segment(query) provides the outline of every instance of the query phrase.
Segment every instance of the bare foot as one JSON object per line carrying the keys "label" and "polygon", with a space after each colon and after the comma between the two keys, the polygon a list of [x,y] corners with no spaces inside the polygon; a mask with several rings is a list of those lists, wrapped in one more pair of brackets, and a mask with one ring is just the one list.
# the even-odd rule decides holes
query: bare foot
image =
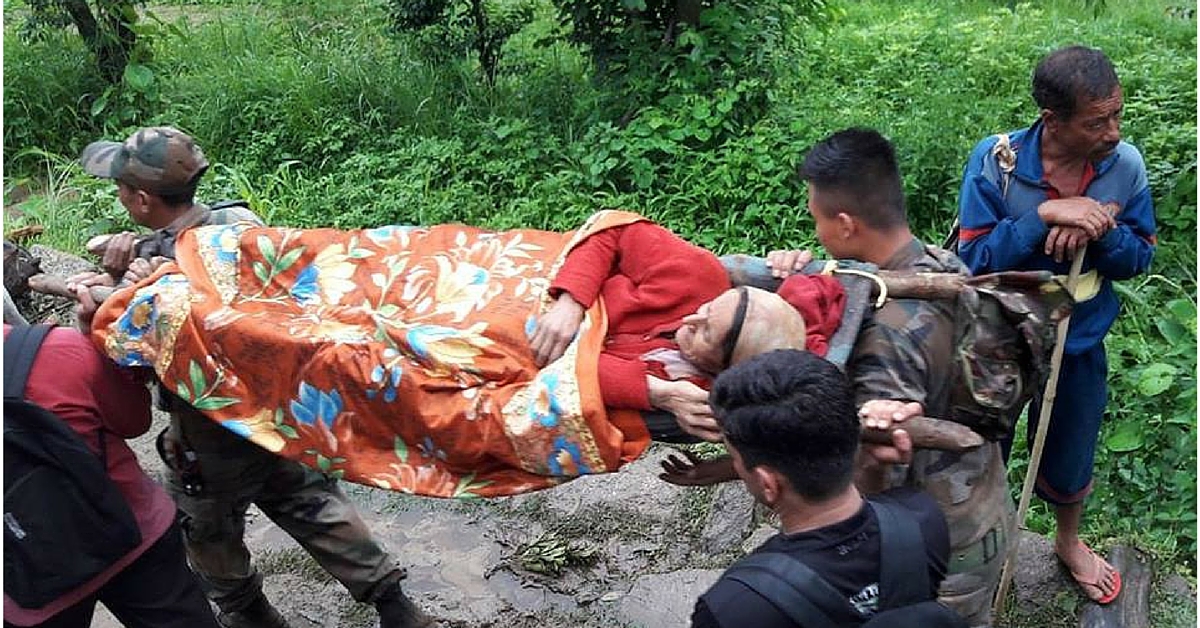
{"label": "bare foot", "polygon": [[1099,604],[1108,604],[1116,598],[1121,588],[1121,581],[1119,572],[1103,558],[1085,545],[1081,541],[1062,543],[1055,541],[1056,553],[1088,598]]}

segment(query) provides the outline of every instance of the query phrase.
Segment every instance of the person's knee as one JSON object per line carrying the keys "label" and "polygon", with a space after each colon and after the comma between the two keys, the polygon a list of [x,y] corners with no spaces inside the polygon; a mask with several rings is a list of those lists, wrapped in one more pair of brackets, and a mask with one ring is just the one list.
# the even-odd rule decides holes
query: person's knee
{"label": "person's knee", "polygon": [[237,507],[222,500],[187,498],[176,502],[179,508],[179,524],[185,544],[190,553],[227,545],[236,548],[242,547],[242,536],[244,531],[243,514]]}

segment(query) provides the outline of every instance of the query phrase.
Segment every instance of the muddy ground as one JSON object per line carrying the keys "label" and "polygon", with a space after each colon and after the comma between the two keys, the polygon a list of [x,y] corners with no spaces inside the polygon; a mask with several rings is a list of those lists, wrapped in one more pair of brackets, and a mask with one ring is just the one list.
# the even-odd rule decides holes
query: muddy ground
{"label": "muddy ground", "polygon": [[[774,524],[737,482],[706,489],[684,489],[658,480],[659,461],[671,450],[657,444],[643,457],[614,474],[585,477],[548,490],[507,498],[467,501],[421,498],[349,484],[344,485],[377,538],[408,568],[405,591],[446,628],[687,628],[694,600],[718,577],[722,569],[775,532]],[[258,568],[264,573],[267,595],[296,628],[372,627],[378,624],[373,607],[355,603],[293,540],[252,507],[246,539]],[[1014,585],[1018,613],[1005,624],[1013,626],[1069,625],[1079,598],[1071,581],[1053,558],[1051,542],[1040,536],[1024,532]],[[1188,581],[1177,576],[1164,581],[1154,595],[1156,605],[1192,605],[1179,627],[1195,622],[1195,591]],[[158,478],[163,472],[151,439],[166,424],[166,416],[158,414],[150,433],[132,442],[145,469]],[[89,266],[87,261],[35,246],[45,271],[66,275]],[[69,322],[69,307],[60,301],[39,298],[21,303],[34,321],[57,312],[62,322]],[[114,628],[118,623],[101,608],[92,626]]]}

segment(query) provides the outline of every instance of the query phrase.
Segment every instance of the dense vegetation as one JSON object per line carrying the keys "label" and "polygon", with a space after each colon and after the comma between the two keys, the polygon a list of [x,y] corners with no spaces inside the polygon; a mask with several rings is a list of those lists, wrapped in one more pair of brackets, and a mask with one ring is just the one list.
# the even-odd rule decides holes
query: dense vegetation
{"label": "dense vegetation", "polygon": [[[141,124],[169,123],[194,133],[215,165],[201,192],[206,198],[241,197],[276,225],[352,227],[390,223],[463,222],[498,227],[571,228],[600,206],[637,210],[716,252],[762,253],[777,247],[816,246],[803,193],[791,175],[807,145],[849,124],[877,127],[898,144],[914,224],[922,236],[937,241],[954,219],[962,161],[978,138],[1031,123],[1036,112],[1027,91],[1030,71],[1038,58],[1059,44],[1082,43],[1103,48],[1116,62],[1125,88],[1124,136],[1143,151],[1149,168],[1161,232],[1153,273],[1120,285],[1126,309],[1108,340],[1111,378],[1110,411],[1098,453],[1096,486],[1084,524],[1088,540],[1135,542],[1176,571],[1194,576],[1196,548],[1196,30],[1194,9],[1167,2],[1063,0],[1033,4],[992,1],[718,2],[690,29],[653,47],[646,38],[620,41],[626,51],[595,70],[597,47],[581,48],[567,37],[568,22],[552,2],[522,2],[522,21],[498,50],[493,76],[481,76],[477,57],[437,43],[447,34],[396,28],[396,2],[360,0],[351,12],[340,2],[210,2],[153,5],[136,25],[140,50],[116,87],[100,78],[77,34],[56,28],[18,34],[29,5],[5,2],[4,154],[6,206],[34,191],[6,221],[6,229],[33,221],[47,227],[43,241],[77,251],[85,234],[129,225],[108,186],[88,179],[71,163],[87,141],[120,137]],[[1044,507],[1036,506],[1029,525],[1045,532],[1053,522]],[[1018,448],[1010,479],[1019,488],[1026,463]]]}

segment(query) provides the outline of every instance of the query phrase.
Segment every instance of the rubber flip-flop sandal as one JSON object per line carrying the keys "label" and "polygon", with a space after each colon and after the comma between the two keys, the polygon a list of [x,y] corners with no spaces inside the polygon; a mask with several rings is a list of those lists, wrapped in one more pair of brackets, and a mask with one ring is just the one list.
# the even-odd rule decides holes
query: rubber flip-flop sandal
{"label": "rubber flip-flop sandal", "polygon": [[[1089,586],[1101,590],[1100,583],[1101,577],[1107,565],[1107,561],[1090,548],[1080,542],[1080,546],[1091,556],[1096,577],[1090,580],[1073,571],[1068,570],[1075,581],[1081,586]],[[1119,571],[1113,566],[1113,590],[1107,595],[1091,600],[1100,605],[1107,605],[1118,597],[1122,588],[1122,581]],[[1085,597],[1091,599],[1085,592]]]}

